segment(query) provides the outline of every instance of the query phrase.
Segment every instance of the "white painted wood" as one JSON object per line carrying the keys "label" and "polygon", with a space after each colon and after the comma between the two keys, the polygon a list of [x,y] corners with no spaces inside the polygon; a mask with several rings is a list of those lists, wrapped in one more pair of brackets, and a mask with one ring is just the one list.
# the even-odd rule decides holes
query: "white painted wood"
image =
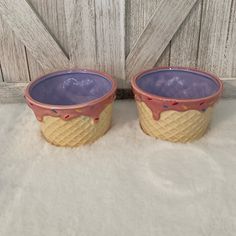
{"label": "white painted wood", "polygon": [[38,17],[30,6],[27,1],[23,0],[16,0],[18,1],[10,0],[0,0],[0,13],[4,19],[15,33],[18,38],[22,41],[27,48],[42,66],[44,68],[57,68],[61,66],[66,66],[68,63],[68,59],[62,50],[58,45],[50,34],[47,29],[42,23]]}
{"label": "white painted wood", "polygon": [[[234,26],[229,26],[229,22],[231,14],[232,4],[233,2],[235,7],[235,0],[204,0],[203,2],[202,21],[200,39],[199,49],[198,66],[203,69],[214,72],[220,76],[228,77],[233,75],[231,73],[232,69],[228,65],[233,58],[229,55],[233,49],[233,44],[235,44],[235,37],[232,42],[232,30]],[[231,37],[231,42],[229,45],[229,40]],[[228,30],[231,29],[231,32]]]}
{"label": "white painted wood", "polygon": [[8,82],[27,81],[29,80],[28,68],[26,59],[25,48],[23,44],[15,37],[15,35],[10,28],[3,20],[1,16],[0,17],[0,49],[1,71],[2,71],[1,75],[3,75],[4,81]]}
{"label": "white painted wood", "polygon": [[201,18],[202,0],[199,0],[195,5],[188,16],[186,18],[181,26],[174,36],[171,42],[171,46],[170,63],[171,66],[183,66],[196,67],[197,65],[198,48],[200,28]]}
{"label": "white painted wood", "polygon": [[129,79],[135,74],[141,70],[149,68],[155,65],[157,60],[164,50],[179,27],[189,13],[192,8],[196,2],[196,0],[181,0],[177,1],[171,0],[160,0],[155,12],[155,13],[149,22],[147,26],[131,50],[127,58],[126,67],[127,72],[127,76]]}
{"label": "white painted wood", "polygon": [[[64,0],[56,0],[58,1],[52,0],[43,1],[39,0],[28,0],[28,1],[31,5],[36,13],[38,14],[45,25],[50,32],[53,37],[59,44],[63,49],[66,54],[68,54],[69,49],[68,48],[68,42],[66,24],[65,9],[64,4]],[[28,61],[31,78],[31,80],[33,80],[38,77],[46,73],[52,72],[53,71],[57,69],[58,68],[51,68],[43,69],[42,67],[37,61],[31,54],[30,51],[27,50]],[[58,69],[63,69],[67,67],[59,66]]]}
{"label": "white painted wood", "polygon": [[112,0],[114,1],[106,0],[95,0],[96,27],[96,41],[97,51],[96,49],[97,57],[97,62],[99,69],[108,73],[109,73],[117,79],[125,79],[125,0]]}

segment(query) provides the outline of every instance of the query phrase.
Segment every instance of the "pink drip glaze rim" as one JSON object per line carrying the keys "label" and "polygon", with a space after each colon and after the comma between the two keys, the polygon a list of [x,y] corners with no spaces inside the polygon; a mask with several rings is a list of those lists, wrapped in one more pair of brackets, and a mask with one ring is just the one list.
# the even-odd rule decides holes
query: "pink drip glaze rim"
{"label": "pink drip glaze rim", "polygon": [[[223,84],[221,80],[215,75],[211,73],[200,70],[195,68],[187,67],[182,67],[174,66],[172,67],[155,67],[151,69],[143,71],[139,73],[135,76],[132,78],[131,83],[133,90],[141,95],[151,98],[154,100],[160,100],[164,102],[165,101],[186,103],[191,102],[191,103],[204,101],[211,100],[218,97],[222,94],[223,90]],[[163,70],[168,70],[172,71],[173,70],[190,72],[194,72],[199,73],[208,77],[215,82],[218,86],[218,87],[217,91],[216,91],[210,95],[197,98],[177,98],[161,96],[147,92],[138,86],[137,81],[139,79],[143,76],[151,72],[158,72]]]}
{"label": "pink drip glaze rim", "polygon": [[[223,84],[218,77],[210,73],[193,68],[183,67],[158,67],[141,72],[132,79],[131,84],[135,95],[135,99],[140,102],[144,102],[151,110],[153,115],[153,119],[158,120],[160,119],[161,113],[170,110],[182,112],[189,110],[197,110],[204,113],[208,107],[213,106],[217,101],[221,95],[223,90]],[[157,76],[157,73],[163,72],[167,72],[161,75]],[[143,86],[147,91],[142,88]],[[152,75],[156,73],[156,76]]]}
{"label": "pink drip glaze rim", "polygon": [[[117,88],[117,84],[115,80],[112,79],[111,75],[107,74],[107,73],[94,70],[86,69],[72,69],[70,70],[63,70],[50,73],[40,77],[29,83],[25,91],[24,95],[27,101],[43,109],[48,109],[48,110],[52,109],[61,110],[71,110],[85,108],[89,106],[97,105],[98,104],[108,99],[114,94]],[[53,77],[59,75],[65,74],[69,74],[72,73],[84,73],[98,75],[106,79],[111,82],[111,89],[101,97],[94,99],[90,101],[77,104],[69,105],[57,105],[47,103],[43,103],[34,99],[30,94],[30,90],[33,86],[46,77]]]}

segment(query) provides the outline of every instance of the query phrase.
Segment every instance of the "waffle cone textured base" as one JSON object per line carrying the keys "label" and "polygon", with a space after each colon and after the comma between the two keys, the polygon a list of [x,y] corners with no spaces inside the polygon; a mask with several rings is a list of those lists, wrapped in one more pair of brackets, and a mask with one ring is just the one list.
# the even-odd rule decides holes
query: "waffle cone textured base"
{"label": "waffle cone textured base", "polygon": [[86,116],[80,116],[76,118],[66,121],[58,117],[46,116],[44,117],[43,122],[40,122],[42,134],[49,143],[59,146],[70,147],[74,147],[79,146],[84,144],[88,144],[92,143],[105,134],[108,130],[110,128],[112,115],[112,103],[103,110],[99,117],[99,121],[95,122],[93,118]]}
{"label": "waffle cone textured base", "polygon": [[180,112],[172,110],[166,111],[161,113],[159,120],[154,120],[153,117],[152,112],[147,105],[143,102],[137,102],[137,104],[139,115],[140,124],[144,132],[151,136],[165,140],[173,142],[182,142],[182,143],[194,141],[194,140],[198,139],[204,135],[208,127],[209,123],[211,119],[213,108],[209,107],[206,111],[202,112],[195,110],[189,110],[184,112]]}

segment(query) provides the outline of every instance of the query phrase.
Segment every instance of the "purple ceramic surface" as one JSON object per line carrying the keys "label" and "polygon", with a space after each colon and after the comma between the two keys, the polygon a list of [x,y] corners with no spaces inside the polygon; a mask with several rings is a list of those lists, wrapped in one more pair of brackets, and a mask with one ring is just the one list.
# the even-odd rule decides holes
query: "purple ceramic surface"
{"label": "purple ceramic surface", "polygon": [[209,76],[200,72],[194,71],[190,71],[182,69],[161,69],[157,71],[152,71],[141,76],[136,81],[138,87],[144,91],[149,93],[155,95],[168,98],[185,99],[193,99],[207,97],[215,93],[219,89],[219,85]]}
{"label": "purple ceramic surface", "polygon": [[30,88],[29,93],[32,98],[37,101],[41,103],[55,105],[72,105],[85,103],[99,98],[103,96],[111,90],[112,86],[112,82],[101,75],[94,72],[85,71],[75,72],[64,72],[54,73],[46,76],[39,80]]}

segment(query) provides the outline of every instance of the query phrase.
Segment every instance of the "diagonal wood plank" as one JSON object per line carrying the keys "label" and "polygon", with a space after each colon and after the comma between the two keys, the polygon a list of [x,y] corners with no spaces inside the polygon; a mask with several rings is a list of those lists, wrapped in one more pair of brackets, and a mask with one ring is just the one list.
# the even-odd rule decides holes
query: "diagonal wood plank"
{"label": "diagonal wood plank", "polygon": [[202,4],[202,0],[199,0],[192,9],[190,13],[186,18],[183,23],[174,36],[171,42],[171,48],[170,65],[173,66],[183,66],[196,67],[197,65],[198,49],[200,29],[201,17]]}
{"label": "diagonal wood plank", "polygon": [[27,48],[42,66],[44,68],[55,68],[60,66],[64,66],[68,64],[68,59],[61,48],[58,45],[33,10],[30,6],[27,1],[23,0],[16,0],[18,1],[10,0],[0,0],[0,13],[4,19],[15,33],[18,38],[22,41]]}
{"label": "diagonal wood plank", "polygon": [[[50,31],[50,32],[54,39],[56,39],[59,44],[60,44],[64,51],[68,53],[68,48],[67,31],[66,26],[65,9],[64,5],[65,1],[63,0],[47,0],[42,2],[42,0],[28,0],[28,1],[40,17],[40,18],[44,24]],[[26,50],[27,54],[30,74],[32,80],[46,73],[56,70],[56,68],[43,69],[42,67],[37,61],[31,54],[30,51]],[[59,69],[63,69],[63,66],[59,66],[58,70]]]}
{"label": "diagonal wood plank", "polygon": [[67,27],[70,45],[70,57],[74,66],[101,70],[111,74],[118,80],[121,79],[125,79],[125,4],[125,0],[82,0],[78,1],[74,0],[68,0],[65,5],[67,20]]}
{"label": "diagonal wood plank", "polygon": [[69,55],[71,62],[71,66],[74,67],[88,68],[99,69],[97,64],[96,57],[96,26],[95,17],[94,0],[79,0],[81,1],[73,0],[67,0],[65,6],[66,18],[67,30],[69,46]]}
{"label": "diagonal wood plank", "polygon": [[197,0],[181,0],[177,1],[173,0],[160,0],[156,9],[155,13],[149,22],[147,26],[131,50],[127,58],[126,63],[126,67],[127,75],[128,79],[141,70],[153,67],[160,56],[181,24],[189,13],[192,8]]}
{"label": "diagonal wood plank", "polygon": [[[158,4],[160,0],[127,0],[126,3],[126,17],[127,15],[126,24],[126,56],[129,54],[130,50],[134,45],[137,40],[147,25],[149,21],[151,16],[153,15]],[[168,66],[169,62],[170,46],[168,45],[167,47],[159,58],[156,64],[156,66]]]}
{"label": "diagonal wood plank", "polygon": [[97,61],[100,70],[104,71],[111,74],[118,80],[125,80],[125,0],[112,0],[114,1],[106,0],[95,0],[96,27],[96,33],[97,55]]}
{"label": "diagonal wood plank", "polygon": [[1,68],[3,76],[5,82],[18,82],[29,81],[29,76],[27,63],[25,49],[24,45],[16,38],[14,33],[10,28],[3,20],[1,16],[0,17],[0,46]]}

